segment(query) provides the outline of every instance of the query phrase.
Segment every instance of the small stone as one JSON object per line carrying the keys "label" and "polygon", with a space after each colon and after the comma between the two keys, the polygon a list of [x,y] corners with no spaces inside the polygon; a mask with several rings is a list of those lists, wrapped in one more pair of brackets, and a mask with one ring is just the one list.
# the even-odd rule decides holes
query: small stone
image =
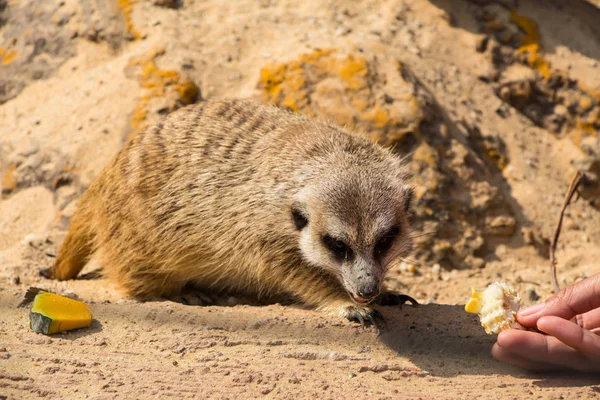
{"label": "small stone", "polygon": [[25,244],[35,248],[40,248],[45,241],[47,239],[41,235],[32,233],[26,235],[23,241],[24,243]]}
{"label": "small stone", "polygon": [[432,266],[432,276],[436,279],[441,279],[441,267],[439,263],[437,263]]}
{"label": "small stone", "polygon": [[416,273],[417,269],[415,265],[414,264],[410,264],[403,262],[401,262],[400,266],[400,270],[404,272],[410,273],[412,274]]}
{"label": "small stone", "polygon": [[350,379],[354,378],[358,375],[357,374],[353,372],[349,372],[347,376],[349,380]]}
{"label": "small stone", "polygon": [[579,230],[579,226],[575,221],[569,220],[571,221],[567,221],[567,222],[565,225],[566,228],[570,230]]}
{"label": "small stone", "polygon": [[471,255],[470,255],[466,257],[465,262],[468,265],[472,268],[477,269],[481,269],[485,267],[486,263],[484,259],[479,257],[475,257]]}
{"label": "small stone", "polygon": [[496,236],[508,237],[513,235],[515,232],[517,223],[514,217],[508,216],[498,216],[493,218],[488,218],[487,223],[487,233]]}
{"label": "small stone", "polygon": [[568,108],[561,104],[557,104],[554,108],[554,114],[561,116],[565,116],[569,114]]}
{"label": "small stone", "polygon": [[503,244],[501,244],[496,247],[496,251],[495,252],[497,257],[502,258],[506,255],[507,251],[507,249],[505,245]]}
{"label": "small stone", "polygon": [[438,257],[442,258],[448,254],[452,251],[452,246],[450,242],[445,240],[441,240],[433,246],[433,251]]}
{"label": "small stone", "polygon": [[587,111],[592,108],[593,104],[593,103],[590,97],[588,96],[583,96],[579,101],[579,107],[583,113],[584,112]]}

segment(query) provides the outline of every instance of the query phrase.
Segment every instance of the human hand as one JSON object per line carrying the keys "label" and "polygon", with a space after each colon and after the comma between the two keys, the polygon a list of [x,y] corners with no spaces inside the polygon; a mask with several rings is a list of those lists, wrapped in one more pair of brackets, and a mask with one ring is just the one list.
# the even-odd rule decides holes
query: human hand
{"label": "human hand", "polygon": [[500,333],[492,349],[492,354],[496,359],[516,365],[523,368],[534,370],[544,370],[573,369],[583,371],[600,371],[600,274],[596,274],[565,289],[544,303],[528,307],[518,312],[517,317],[518,321],[527,328],[536,328],[539,332],[510,329]]}

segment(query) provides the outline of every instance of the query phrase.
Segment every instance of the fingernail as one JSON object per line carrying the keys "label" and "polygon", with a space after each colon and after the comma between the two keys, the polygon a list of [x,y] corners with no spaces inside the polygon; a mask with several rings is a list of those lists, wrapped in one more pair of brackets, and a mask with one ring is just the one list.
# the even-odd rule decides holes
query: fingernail
{"label": "fingernail", "polygon": [[543,309],[545,305],[544,303],[540,303],[526,308],[519,311],[518,314],[521,316],[525,317],[530,316],[537,313]]}

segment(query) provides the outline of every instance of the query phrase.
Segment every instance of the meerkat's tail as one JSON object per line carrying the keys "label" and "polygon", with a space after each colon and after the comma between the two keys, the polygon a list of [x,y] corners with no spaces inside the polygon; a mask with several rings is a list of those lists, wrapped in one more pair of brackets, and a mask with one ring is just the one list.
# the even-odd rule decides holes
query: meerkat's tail
{"label": "meerkat's tail", "polygon": [[61,247],[54,266],[39,272],[44,276],[51,279],[63,280],[67,280],[75,278],[85,265],[93,251],[93,242],[94,236],[90,229],[90,221],[85,214],[79,211],[74,216],[68,233]]}

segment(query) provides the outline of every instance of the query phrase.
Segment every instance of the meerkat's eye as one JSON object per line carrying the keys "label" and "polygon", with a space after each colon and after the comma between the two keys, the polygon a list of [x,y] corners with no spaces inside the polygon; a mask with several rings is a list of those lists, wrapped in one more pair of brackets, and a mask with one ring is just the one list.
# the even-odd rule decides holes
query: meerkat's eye
{"label": "meerkat's eye", "polygon": [[305,215],[302,214],[298,209],[294,208],[293,207],[291,212],[293,220],[293,221],[297,230],[302,230],[308,224],[308,220]]}
{"label": "meerkat's eye", "polygon": [[389,250],[400,230],[399,226],[396,225],[386,232],[377,242],[374,248],[374,256],[382,256]]}
{"label": "meerkat's eye", "polygon": [[323,243],[334,256],[336,259],[341,260],[347,259],[352,257],[352,251],[347,244],[340,240],[334,238],[328,235],[324,235],[322,239]]}

